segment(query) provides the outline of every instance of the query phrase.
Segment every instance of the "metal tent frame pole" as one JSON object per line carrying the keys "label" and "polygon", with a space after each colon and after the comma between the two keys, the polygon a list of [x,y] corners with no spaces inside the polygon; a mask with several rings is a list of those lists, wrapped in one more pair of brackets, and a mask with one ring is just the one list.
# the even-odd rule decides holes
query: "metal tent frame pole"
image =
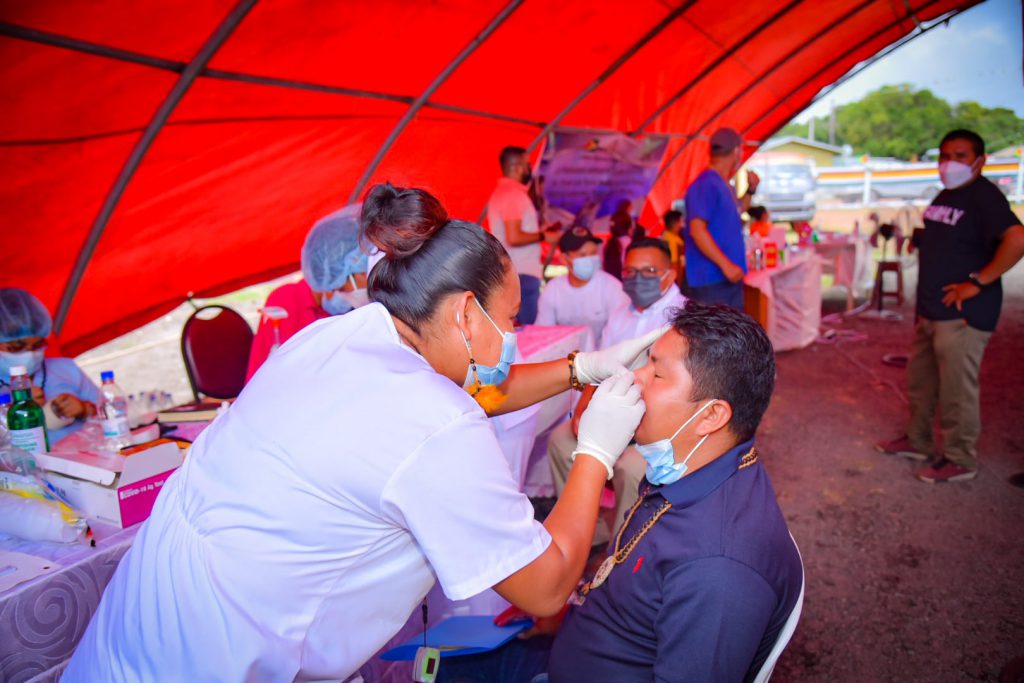
{"label": "metal tent frame pole", "polygon": [[[772,107],[761,115],[756,121],[745,128],[744,133],[756,127],[775,112],[785,102],[796,93],[806,87],[823,74],[848,57],[869,44],[883,34],[910,19],[911,14],[906,14],[891,22],[846,51],[840,56],[835,58],[791,90]],[[977,4],[979,0],[976,0],[969,5],[951,12],[929,28],[934,28],[965,10]],[[924,32],[916,32],[897,41],[901,46],[920,36]],[[936,4],[939,0],[928,0],[914,11],[915,14]],[[819,97],[811,98],[810,103],[816,101]]]}
{"label": "metal tent frame pole", "polygon": [[767,70],[761,73],[755,78],[745,84],[735,97],[730,99],[711,116],[696,128],[697,132],[668,159],[659,171],[655,178],[655,184],[689,145],[692,140],[701,138],[700,132],[716,120],[745,93],[752,83],[762,80],[770,76],[796,56],[833,30],[837,28],[864,9],[873,4],[877,0],[864,0],[861,4],[832,22],[821,31],[811,40],[795,48],[778,60]]}
{"label": "metal tent frame pole", "polygon": [[353,203],[359,198],[372,176],[391,148],[408,125],[436,91],[466,59],[472,55],[522,4],[524,0],[512,0],[486,26],[445,68],[416,99],[396,125],[379,149],[363,173],[350,194],[348,203]]}
{"label": "metal tent frame pole", "polygon": [[[795,94],[833,67],[881,35],[909,19],[911,15],[907,14],[894,20],[843,53],[831,61],[784,95],[779,98],[776,104],[753,123],[745,127],[741,134],[745,136],[773,113]],[[678,159],[689,144],[689,142],[681,146],[664,165],[656,177],[656,183]],[[702,130],[722,114],[731,105],[726,105],[700,127],[698,131]],[[965,7],[941,17],[934,25],[938,25],[970,7]],[[934,5],[941,0],[930,0],[913,11],[914,14]],[[915,33],[900,40],[894,47],[900,46],[921,34]],[[825,36],[827,32],[839,24],[828,28],[817,36],[813,42]],[[769,75],[785,64],[780,61],[765,76]],[[787,56],[791,59],[807,46],[803,46],[795,53]],[[853,16],[852,13],[845,16],[840,23]],[[820,98],[815,97],[804,108]],[[974,1],[971,7],[979,3]]]}
{"label": "metal tent frame pole", "polygon": [[65,286],[55,317],[54,332],[59,335],[67,318],[71,303],[102,235],[125,190],[164,124],[201,71],[253,7],[258,0],[241,0],[217,27],[197,54],[181,73],[180,77],[157,110],[140,139],[136,143],[104,201],[75,262],[72,272]]}
{"label": "metal tent frame pole", "polygon": [[715,60],[664,102],[629,135],[634,137],[641,134],[659,117],[695,86],[701,82],[723,63],[762,32],[784,17],[797,6],[801,4],[804,0],[793,0],[754,29],[742,37],[728,49],[722,52]]}
{"label": "metal tent frame pole", "polygon": [[[534,139],[526,148],[528,153],[533,151],[551,132],[557,129],[559,124],[574,108],[617,71],[648,43],[679,18],[691,7],[696,4],[697,0],[687,0],[681,3],[624,52],[610,65],[605,69],[558,113],[552,120],[545,124],[543,128]],[[486,214],[487,208],[485,203],[477,222],[482,223]]]}

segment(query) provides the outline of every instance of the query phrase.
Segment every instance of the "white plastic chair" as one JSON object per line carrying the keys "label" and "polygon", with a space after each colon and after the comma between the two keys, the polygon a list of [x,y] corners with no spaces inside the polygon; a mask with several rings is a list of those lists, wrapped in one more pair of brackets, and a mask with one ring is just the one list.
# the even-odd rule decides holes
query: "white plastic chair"
{"label": "white plastic chair", "polygon": [[767,658],[752,683],[767,683],[779,658],[793,636],[801,615],[804,596],[805,579],[804,575],[802,557],[795,540],[791,536],[792,540],[800,558],[802,574],[801,581],[801,588],[796,603],[782,628]]}

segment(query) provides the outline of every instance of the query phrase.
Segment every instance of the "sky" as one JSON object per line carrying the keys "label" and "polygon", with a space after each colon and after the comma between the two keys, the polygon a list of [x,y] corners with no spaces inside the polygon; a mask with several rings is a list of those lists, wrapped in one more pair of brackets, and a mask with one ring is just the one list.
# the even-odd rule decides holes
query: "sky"
{"label": "sky", "polygon": [[837,105],[859,100],[866,94],[884,85],[909,83],[919,88],[926,88],[952,103],[973,100],[987,107],[1005,107],[1016,111],[1017,115],[1024,118],[1024,79],[1022,75],[1022,0],[987,0],[981,4],[953,18],[947,25],[935,28],[881,59],[815,103],[794,119],[805,123],[810,117],[827,115],[831,100]]}

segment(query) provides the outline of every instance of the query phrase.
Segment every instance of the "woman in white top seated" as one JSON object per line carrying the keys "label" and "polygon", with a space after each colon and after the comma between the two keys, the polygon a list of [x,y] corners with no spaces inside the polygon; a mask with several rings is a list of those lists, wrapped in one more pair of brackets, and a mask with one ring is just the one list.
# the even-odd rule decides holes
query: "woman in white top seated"
{"label": "woman in white top seated", "polygon": [[558,247],[569,264],[569,274],[552,279],[546,284],[540,298],[536,325],[572,325],[589,326],[593,332],[595,348],[601,348],[601,333],[613,311],[629,305],[630,301],[619,280],[602,270],[598,247],[602,243],[586,227],[576,226],[566,231],[559,240]]}
{"label": "woman in white top seated", "polygon": [[[368,277],[371,303],[348,314],[321,320],[300,331],[269,358],[232,407],[200,436],[182,467],[166,482],[151,515],[118,568],[63,678],[70,681],[346,680],[400,629],[437,579],[450,599],[463,599],[490,588],[530,614],[557,613],[577,583],[587,558],[603,486],[645,410],[627,367],[643,355],[657,334],[602,352],[576,354],[574,359],[508,367],[515,352],[513,324],[519,305],[519,283],[502,244],[475,224],[449,219],[439,202],[425,191],[381,185],[371,189],[363,208],[364,239],[387,254]],[[559,503],[543,525],[535,521],[529,500],[517,490],[479,400],[509,412],[566,390],[572,382],[597,383],[605,379],[581,423],[576,461]]]}

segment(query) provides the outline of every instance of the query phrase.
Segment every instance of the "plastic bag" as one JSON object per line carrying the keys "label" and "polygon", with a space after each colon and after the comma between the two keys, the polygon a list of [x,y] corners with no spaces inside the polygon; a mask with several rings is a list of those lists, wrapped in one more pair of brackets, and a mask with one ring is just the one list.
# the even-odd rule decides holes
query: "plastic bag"
{"label": "plastic bag", "polygon": [[28,540],[68,543],[83,539],[88,531],[87,522],[43,477],[32,456],[21,449],[10,449],[0,452],[0,532]]}

